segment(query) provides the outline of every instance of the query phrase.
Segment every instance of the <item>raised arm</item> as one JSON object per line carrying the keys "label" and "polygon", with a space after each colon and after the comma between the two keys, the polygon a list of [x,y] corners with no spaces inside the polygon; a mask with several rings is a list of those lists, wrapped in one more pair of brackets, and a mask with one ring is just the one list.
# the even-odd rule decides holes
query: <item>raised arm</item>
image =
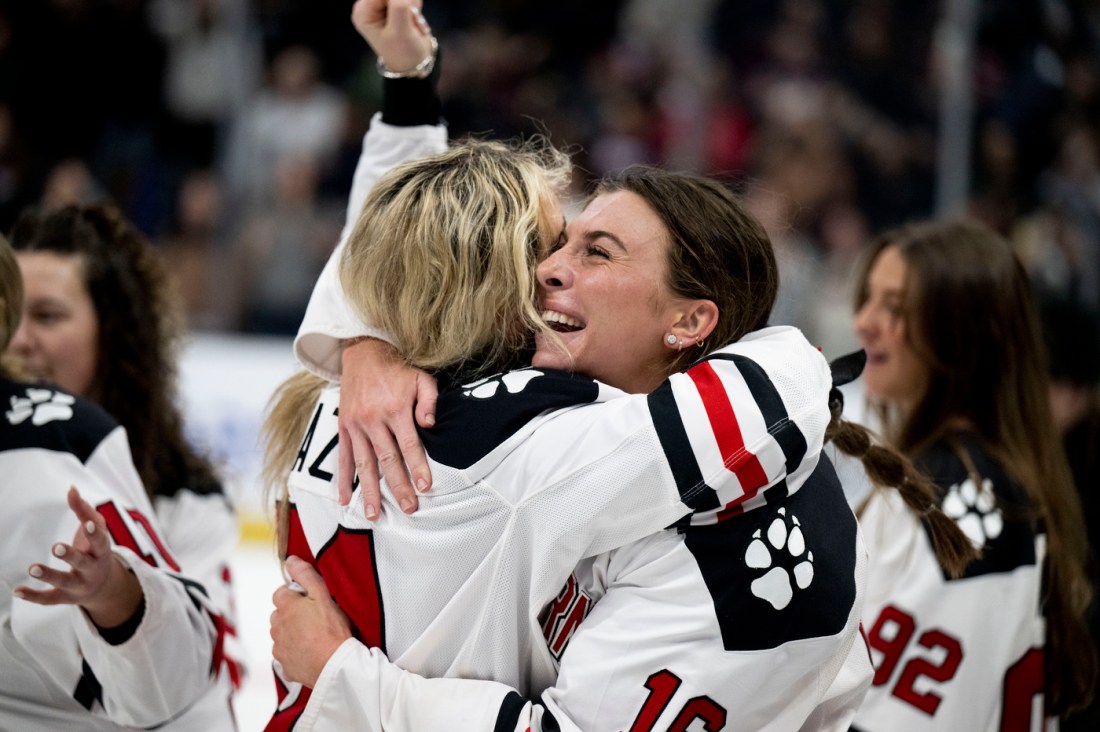
{"label": "raised arm", "polygon": [[[357,466],[367,514],[377,516],[381,509],[378,482],[378,464],[404,510],[414,511],[418,502],[413,485],[427,491],[432,480],[413,422],[413,406],[420,426],[431,427],[436,385],[426,374],[403,366],[397,357],[364,339],[387,341],[387,335],[363,322],[349,306],[338,279],[338,262],[367,195],[380,176],[401,163],[443,151],[447,144],[446,127],[440,123],[440,104],[434,88],[434,76],[403,78],[384,78],[383,111],[372,121],[354,177],[342,238],[316,284],[295,342],[295,355],[306,368],[333,381],[346,374],[341,404],[342,435],[339,445],[342,482],[340,488],[345,502],[350,499],[353,471],[350,466]],[[390,74],[411,71],[435,53],[434,40],[421,13],[419,0],[356,0],[351,20]]]}

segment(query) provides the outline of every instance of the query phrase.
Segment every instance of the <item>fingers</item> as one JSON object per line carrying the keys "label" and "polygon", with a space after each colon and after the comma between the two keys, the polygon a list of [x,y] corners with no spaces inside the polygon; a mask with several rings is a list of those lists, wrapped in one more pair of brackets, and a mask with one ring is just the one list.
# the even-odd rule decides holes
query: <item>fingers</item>
{"label": "fingers", "polygon": [[[418,503],[415,491],[412,486],[405,461],[405,457],[390,430],[403,431],[403,426],[391,425],[390,429],[378,430],[371,436],[379,467],[394,499],[404,513],[411,514],[417,510]],[[411,415],[407,418],[411,423]],[[420,439],[416,438],[418,444]]]}
{"label": "fingers", "polygon": [[71,486],[66,497],[68,505],[80,522],[80,527],[77,532],[73,543],[79,550],[88,552],[94,557],[102,557],[110,551],[110,543],[104,517],[89,503],[83,499],[75,486]]}
{"label": "fingers", "polygon": [[285,567],[291,580],[301,586],[307,596],[319,598],[328,597],[328,589],[323,578],[310,563],[294,555],[287,558]]}
{"label": "fingers", "polygon": [[375,520],[381,513],[381,499],[380,476],[375,451],[369,439],[357,431],[351,433],[350,440],[354,454],[355,468],[364,505],[364,514],[368,520]]}
{"label": "fingers", "polygon": [[99,582],[99,578],[105,571],[102,566],[103,558],[98,558],[64,543],[58,543],[52,546],[51,553],[68,564],[69,570],[53,568],[45,564],[35,563],[28,568],[28,576],[51,586],[51,589],[35,589],[28,587],[19,587],[15,589],[15,595],[39,604],[79,603],[87,597]]}
{"label": "fingers", "polygon": [[435,416],[438,397],[438,385],[436,379],[425,373],[418,376],[417,385],[415,415],[418,424],[427,430],[435,426]]}
{"label": "fingers", "polygon": [[431,482],[431,473],[426,454],[418,434],[411,422],[395,425],[395,435],[403,466],[407,467],[417,491],[422,492],[429,490]]}

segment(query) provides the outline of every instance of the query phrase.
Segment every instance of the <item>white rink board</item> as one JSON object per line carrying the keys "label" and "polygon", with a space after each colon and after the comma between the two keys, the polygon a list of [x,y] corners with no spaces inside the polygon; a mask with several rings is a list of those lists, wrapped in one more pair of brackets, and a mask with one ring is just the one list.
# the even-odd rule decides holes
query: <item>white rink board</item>
{"label": "white rink board", "polygon": [[198,333],[189,337],[181,356],[180,381],[181,404],[188,436],[199,449],[212,458],[242,519],[253,520],[263,516],[259,478],[262,456],[258,440],[265,408],[274,389],[297,368],[292,349],[292,338],[281,338]]}

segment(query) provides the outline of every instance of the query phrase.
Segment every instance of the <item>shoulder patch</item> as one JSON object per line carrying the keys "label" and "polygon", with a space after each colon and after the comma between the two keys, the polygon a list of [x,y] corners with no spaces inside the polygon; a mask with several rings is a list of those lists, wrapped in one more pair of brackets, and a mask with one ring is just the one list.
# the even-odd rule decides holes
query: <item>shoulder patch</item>
{"label": "shoulder patch", "polygon": [[[1037,523],[1024,490],[1007,476],[1003,469],[978,446],[968,439],[960,442],[960,449],[965,449],[978,474],[978,480],[969,474],[967,467],[951,447],[943,444],[934,445],[917,459],[917,464],[941,490],[941,510],[953,519],[972,542],[982,548],[981,556],[968,565],[960,580],[991,573],[1010,572],[1022,566],[1034,565],[1036,561],[1035,539]],[[945,582],[953,579],[944,575]]]}
{"label": "shoulder patch", "polygon": [[441,392],[437,403],[435,427],[418,431],[428,453],[435,461],[460,469],[465,469],[477,462],[535,418],[548,411],[595,402],[599,396],[599,386],[594,380],[557,370],[527,368],[494,376],[461,386],[448,387]]}
{"label": "shoulder patch", "polygon": [[726,650],[759,650],[775,648],[792,641],[834,635],[843,629],[855,599],[856,523],[830,461],[823,455],[806,484],[792,495],[777,496],[766,505],[716,524],[688,526],[684,531],[686,545],[692,553],[710,591]]}
{"label": "shoulder patch", "polygon": [[108,434],[118,427],[118,423],[94,402],[43,384],[22,384],[4,379],[0,381],[0,401],[3,407],[3,415],[0,419],[0,451],[37,448],[70,453],[84,463]]}

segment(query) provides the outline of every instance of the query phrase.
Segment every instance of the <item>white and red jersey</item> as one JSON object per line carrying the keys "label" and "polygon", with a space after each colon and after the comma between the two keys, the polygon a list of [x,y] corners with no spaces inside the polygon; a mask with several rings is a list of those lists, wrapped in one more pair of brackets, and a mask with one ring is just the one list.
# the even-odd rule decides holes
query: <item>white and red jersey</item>
{"label": "white and red jersey", "polygon": [[1041,613],[1041,566],[1045,543],[1025,494],[972,440],[960,440],[981,478],[975,482],[953,450],[941,444],[919,458],[918,465],[943,490],[942,508],[982,550],[982,558],[971,564],[962,579],[948,579],[939,566],[925,527],[894,490],[872,490],[859,519],[870,556],[864,624],[876,669],[874,682],[852,728],[864,732],[930,732],[934,730],[972,730],[976,732],[1015,732],[1050,729],[1054,724],[1044,716],[1044,672],[1045,621]]}
{"label": "white and red jersey", "polygon": [[[156,726],[189,713],[197,729],[230,730],[235,727],[225,706],[200,714],[191,713],[198,699],[210,690],[220,658],[223,621],[211,608],[201,585],[177,572],[178,566],[160,532],[154,512],[132,462],[125,431],[96,405],[49,387],[30,386],[0,379],[0,471],[5,512],[0,548],[0,728],[32,732],[62,729],[101,730]],[[77,606],[40,606],[12,596],[13,587],[28,583],[27,568],[37,561],[68,567],[50,555],[54,542],[72,542],[78,522],[66,504],[66,493],[73,484],[106,519],[114,549],[136,575],[144,592],[144,613],[133,634],[115,646],[106,641]]]}
{"label": "white and red jersey", "polygon": [[[441,392],[435,427],[421,433],[433,472],[433,486],[414,515],[404,515],[388,500],[378,523],[367,522],[356,496],[346,508],[338,504],[336,486],[337,388],[326,391],[311,421],[289,481],[293,508],[289,552],[313,561],[365,645],[379,648],[404,669],[428,676],[494,679],[534,698],[556,682],[564,635],[545,617],[572,573],[590,599],[561,619],[576,644],[622,644],[599,669],[582,662],[571,667],[608,675],[635,693],[643,691],[658,656],[709,693],[715,704],[739,707],[758,693],[733,698],[734,680],[756,667],[767,678],[796,658],[783,683],[771,687],[789,711],[772,729],[796,729],[815,713],[845,728],[871,676],[866,649],[857,644],[863,556],[854,520],[829,464],[817,465],[827,415],[828,368],[820,354],[793,328],[768,328],[721,350],[684,374],[674,375],[651,395],[628,395],[585,378],[550,370],[526,369]],[[320,679],[314,704],[307,692],[291,684],[269,729],[380,728],[355,662]],[[647,624],[603,642],[583,619],[587,608],[612,607],[630,595],[632,570],[658,560],[645,595],[614,614],[612,625],[633,614],[670,617],[661,599],[684,591],[678,577],[691,575],[696,599],[712,597],[679,622],[699,639],[699,659],[672,636],[662,639]],[[617,692],[594,718],[576,701],[553,708],[583,729],[614,729],[623,720]],[[581,683],[570,697],[595,703],[612,692],[606,684]],[[384,703],[404,703],[409,712],[446,714],[446,707],[401,695]],[[639,542],[691,511],[696,514],[655,546]],[[508,694],[494,709],[477,701],[478,721],[512,708]],[[819,514],[812,543],[803,518]],[[636,659],[625,648],[641,644],[650,649]],[[356,700],[332,690],[360,687]]]}
{"label": "white and red jersey", "polygon": [[462,678],[423,678],[400,661],[390,663],[383,651],[350,638],[325,665],[298,729],[355,729],[400,732],[429,729],[552,732],[735,730],[847,730],[870,682],[872,670],[866,646],[858,631],[866,558],[855,521],[827,459],[823,458],[805,485],[794,494],[770,490],[767,505],[710,524],[706,517],[580,562],[557,597],[540,616],[544,640],[537,652],[552,656],[559,671],[553,686],[534,696],[522,695],[506,684]]}

